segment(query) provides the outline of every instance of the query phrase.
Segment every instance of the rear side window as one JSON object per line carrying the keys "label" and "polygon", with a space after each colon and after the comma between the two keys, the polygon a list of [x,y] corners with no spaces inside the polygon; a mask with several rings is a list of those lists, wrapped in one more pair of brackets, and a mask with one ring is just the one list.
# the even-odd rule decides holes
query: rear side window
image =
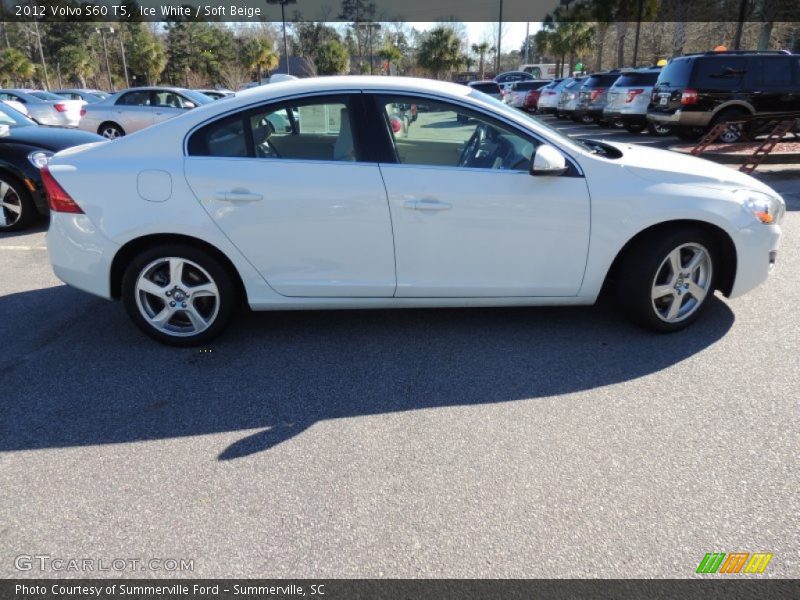
{"label": "rear side window", "polygon": [[662,86],[677,87],[687,87],[691,73],[693,60],[689,59],[676,59],[669,62],[666,67],[662,70],[657,80],[657,84]]}
{"label": "rear side window", "polygon": [[117,105],[136,106],[150,106],[150,91],[137,91],[135,92],[130,92],[125,94],[118,99],[116,103]]}
{"label": "rear side window", "polygon": [[499,93],[499,88],[498,84],[494,83],[489,83],[485,84],[477,84],[470,86],[481,92],[488,94],[495,94]]}
{"label": "rear side window", "polygon": [[261,108],[251,109],[211,123],[196,131],[188,141],[188,154],[194,156],[239,157],[281,159],[338,161],[356,161],[357,149],[351,116],[350,103],[347,97],[323,98],[312,98],[267,105]]}
{"label": "rear side window", "polygon": [[788,57],[780,57],[772,58],[764,57],[761,61],[761,82],[764,87],[779,88],[791,86],[792,82],[792,60]]}
{"label": "rear side window", "polygon": [[722,59],[710,58],[697,61],[693,78],[693,85],[701,89],[728,91],[739,89],[747,71],[747,61],[742,58],[730,58],[726,57]]}

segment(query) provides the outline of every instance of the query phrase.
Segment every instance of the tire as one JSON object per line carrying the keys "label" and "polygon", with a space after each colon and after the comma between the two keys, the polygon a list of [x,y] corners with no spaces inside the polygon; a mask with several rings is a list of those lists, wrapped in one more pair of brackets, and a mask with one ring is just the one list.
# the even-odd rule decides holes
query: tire
{"label": "tire", "polygon": [[690,141],[695,141],[699,139],[703,134],[703,129],[697,127],[685,126],[679,126],[673,128],[673,134],[679,138],[683,140]]}
{"label": "tire", "polygon": [[[740,125],[733,125],[727,128],[719,137],[717,141],[724,143],[736,143],[748,139],[746,123],[744,126]],[[723,122],[740,119],[748,114],[740,109],[728,109],[719,113],[711,122],[711,127]]]}
{"label": "tire", "polygon": [[582,124],[583,124],[587,125],[596,123],[596,119],[588,114],[584,114],[574,120]]}
{"label": "tire", "polygon": [[[667,333],[684,329],[697,319],[713,294],[716,273],[720,268],[713,239],[701,229],[690,228],[665,231],[644,239],[630,248],[621,259],[616,285],[618,304],[630,320],[641,327],[660,333]],[[673,274],[672,257],[679,261],[682,268],[677,274]],[[696,268],[691,266],[694,259],[698,260]]]}
{"label": "tire", "polygon": [[620,120],[613,120],[608,123],[610,127],[611,127],[615,129],[625,129],[626,125],[624,121]]}
{"label": "tire", "polygon": [[629,123],[625,125],[625,129],[630,133],[635,134],[641,133],[645,129],[645,125],[640,123]]}
{"label": "tire", "polygon": [[108,139],[115,139],[126,135],[122,127],[112,122],[104,122],[98,129],[98,134]]}
{"label": "tire", "polygon": [[18,231],[26,228],[35,222],[39,216],[32,198],[29,192],[21,181],[7,173],[0,172],[0,232],[7,232]]}
{"label": "tire", "polygon": [[[124,273],[122,283],[122,299],[129,316],[140,329],[154,339],[168,345],[183,347],[204,344],[216,338],[226,327],[238,302],[238,292],[231,273],[217,258],[203,250],[183,244],[165,244],[147,250],[136,256],[129,264]],[[180,281],[173,274],[173,270],[179,263],[183,265]],[[155,317],[165,312],[165,317],[159,326]],[[192,289],[202,285],[203,289],[192,293]]]}
{"label": "tire", "polygon": [[673,132],[673,128],[668,126],[661,125],[656,123],[650,122],[647,126],[648,132],[652,135],[659,137],[663,137],[671,135]]}

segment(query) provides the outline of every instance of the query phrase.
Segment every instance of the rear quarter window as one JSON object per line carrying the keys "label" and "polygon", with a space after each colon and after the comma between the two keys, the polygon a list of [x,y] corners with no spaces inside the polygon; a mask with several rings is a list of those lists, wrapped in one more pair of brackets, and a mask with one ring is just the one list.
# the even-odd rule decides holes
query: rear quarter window
{"label": "rear quarter window", "polygon": [[693,86],[705,90],[711,90],[732,91],[740,88],[744,77],[747,72],[747,61],[742,58],[708,58],[697,61],[692,78]]}
{"label": "rear quarter window", "polygon": [[657,79],[657,84],[661,86],[678,87],[687,87],[688,85],[693,63],[692,59],[674,59],[668,63],[666,67],[662,70]]}
{"label": "rear quarter window", "polygon": [[499,93],[499,85],[492,83],[494,84],[481,84],[470,86],[481,92],[488,94],[495,94]]}

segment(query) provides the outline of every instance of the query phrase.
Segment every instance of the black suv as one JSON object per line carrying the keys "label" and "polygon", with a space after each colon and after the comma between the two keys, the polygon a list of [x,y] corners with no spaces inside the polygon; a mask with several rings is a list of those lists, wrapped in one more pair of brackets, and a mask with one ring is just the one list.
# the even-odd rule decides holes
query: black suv
{"label": "black suv", "polygon": [[[662,71],[654,87],[647,113],[648,120],[659,124],[673,126],[676,134],[685,139],[694,139],[715,124],[749,115],[800,111],[800,56],[782,51],[726,51],[689,55],[673,58]],[[724,142],[738,141],[748,132],[731,126],[720,138]]]}
{"label": "black suv", "polygon": [[574,111],[572,115],[573,120],[583,123],[599,122],[603,120],[603,109],[606,103],[607,91],[622,74],[619,70],[604,72],[600,72],[589,75],[578,94],[578,100]]}

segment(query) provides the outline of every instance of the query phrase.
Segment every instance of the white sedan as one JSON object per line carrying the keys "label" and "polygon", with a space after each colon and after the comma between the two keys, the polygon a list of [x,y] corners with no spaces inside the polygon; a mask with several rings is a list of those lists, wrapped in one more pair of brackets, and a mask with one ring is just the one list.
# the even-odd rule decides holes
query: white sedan
{"label": "white sedan", "polygon": [[[775,261],[785,203],[771,188],[744,174],[704,160],[640,146],[573,140],[467,86],[418,79],[383,77],[325,77],[262,86],[201,107],[117,142],[79,147],[57,153],[42,174],[53,212],[47,242],[55,274],[68,284],[107,299],[121,299],[134,322],[155,339],[177,345],[205,343],[223,331],[243,299],[254,310],[486,306],[588,305],[594,303],[603,288],[615,295],[625,314],[638,324],[661,332],[677,331],[697,319],[716,289],[728,297],[739,296],[765,281]],[[408,136],[396,137],[390,125],[392,106],[420,106],[417,123]]]}

